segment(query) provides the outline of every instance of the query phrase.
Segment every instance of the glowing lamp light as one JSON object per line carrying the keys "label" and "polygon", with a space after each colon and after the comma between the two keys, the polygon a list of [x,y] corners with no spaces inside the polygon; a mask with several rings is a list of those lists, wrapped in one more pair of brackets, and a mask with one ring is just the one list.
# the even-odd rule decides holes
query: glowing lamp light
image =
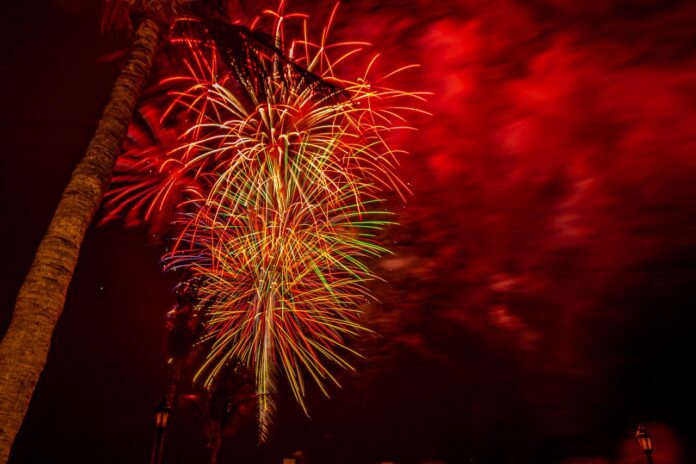
{"label": "glowing lamp light", "polygon": [[652,441],[646,430],[644,426],[639,425],[636,431],[635,436],[640,446],[642,451],[645,453],[648,464],[653,464],[651,453],[652,453],[653,449]]}
{"label": "glowing lamp light", "polygon": [[646,430],[644,426],[639,425],[635,434],[635,436],[638,441],[641,448],[643,452],[647,453],[651,453],[653,449],[652,445],[652,441]]}
{"label": "glowing lamp light", "polygon": [[155,412],[155,418],[156,426],[157,430],[165,430],[167,426],[168,421],[171,411],[171,407],[168,402],[166,398],[160,403]]}

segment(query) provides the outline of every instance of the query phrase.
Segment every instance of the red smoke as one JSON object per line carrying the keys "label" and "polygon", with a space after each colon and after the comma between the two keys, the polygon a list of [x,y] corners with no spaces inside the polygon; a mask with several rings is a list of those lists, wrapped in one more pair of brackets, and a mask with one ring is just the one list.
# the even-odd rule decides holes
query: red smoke
{"label": "red smoke", "polygon": [[[678,452],[680,438],[694,429],[679,414],[681,402],[688,401],[688,382],[666,400],[661,398],[683,379],[680,368],[693,317],[684,309],[694,299],[686,289],[696,284],[696,214],[696,58],[694,54],[696,9],[686,2],[642,1],[584,2],[553,0],[439,1],[375,2],[359,0],[342,4],[331,35],[334,40],[368,40],[381,55],[375,75],[415,62],[422,66],[399,75],[394,86],[433,92],[424,107],[434,115],[412,121],[419,131],[395,134],[393,143],[412,152],[402,162],[402,173],[415,192],[406,205],[393,201],[400,225],[387,233],[396,255],[375,264],[389,283],[376,289],[382,303],[370,309],[367,318],[380,337],[363,343],[360,380],[349,380],[343,396],[319,407],[339,410],[316,420],[342,437],[354,433],[350,416],[376,417],[354,441],[369,448],[371,434],[383,432],[382,450],[418,454],[425,448],[445,457],[476,456],[488,462],[508,462],[515,455],[541,463],[583,455],[603,455],[606,462],[639,462],[619,445],[639,420],[661,420],[678,431],[662,441],[662,453]],[[332,3],[292,2],[288,8],[311,12],[314,25],[322,25]],[[642,379],[643,372],[660,371],[660,384]],[[406,418],[399,405],[416,399]],[[649,334],[653,337],[648,350],[640,341]],[[252,16],[262,7],[247,7],[245,15]],[[355,403],[363,387],[369,396]]]}
{"label": "red smoke", "polygon": [[[695,256],[696,214],[696,103],[695,8],[686,2],[497,1],[384,2],[352,1],[342,6],[335,33],[338,38],[359,37],[375,44],[387,69],[414,62],[423,66],[400,77],[402,86],[434,92],[426,108],[434,114],[415,122],[420,129],[397,140],[413,154],[403,161],[403,172],[416,193],[403,210],[397,205],[401,225],[391,231],[397,256],[379,263],[390,284],[382,289],[383,305],[371,313],[377,331],[385,337],[369,346],[367,368],[377,372],[370,388],[407,389],[398,398],[433,395],[424,409],[455,429],[471,427],[481,434],[499,435],[507,427],[524,427],[536,442],[529,451],[540,462],[553,457],[555,443],[573,443],[578,452],[616,454],[618,440],[641,418],[671,419],[684,432],[685,419],[676,412],[689,397],[687,387],[665,400],[684,377],[680,369],[693,319],[685,308],[694,302],[686,289],[696,284]],[[396,372],[411,377],[414,364],[441,366],[424,379],[391,385],[386,374],[379,373],[391,359]],[[433,383],[474,388],[476,397],[440,399]],[[644,392],[641,375],[653,369],[666,374]],[[495,447],[496,439],[489,444],[476,443],[472,448]],[[658,353],[645,364],[645,350]],[[442,401],[442,417],[432,412]],[[517,420],[508,418],[512,408],[520,415]],[[673,340],[661,345],[660,336]],[[639,342],[645,335],[649,349]]]}

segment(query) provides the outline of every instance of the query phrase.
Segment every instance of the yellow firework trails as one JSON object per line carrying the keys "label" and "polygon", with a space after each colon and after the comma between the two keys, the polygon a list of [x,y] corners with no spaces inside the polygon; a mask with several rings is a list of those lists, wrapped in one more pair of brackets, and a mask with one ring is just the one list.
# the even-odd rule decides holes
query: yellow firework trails
{"label": "yellow firework trails", "polygon": [[[259,407],[259,422],[262,439],[267,435],[277,376],[283,372],[304,411],[305,379],[308,375],[326,393],[325,382],[337,382],[329,367],[352,368],[343,356],[353,352],[346,344],[346,338],[367,330],[359,324],[360,308],[370,298],[366,283],[376,277],[364,263],[386,252],[374,235],[387,223],[388,213],[380,207],[388,190],[401,195],[408,191],[395,174],[399,152],[390,148],[384,140],[390,130],[407,128],[403,114],[414,109],[403,106],[404,99],[422,99],[419,94],[400,91],[382,85],[390,75],[373,83],[368,76],[378,56],[373,57],[359,77],[346,80],[335,72],[368,44],[357,42],[327,44],[328,31],[335,9],[318,42],[307,40],[306,14],[284,14],[282,3],[277,11],[265,13],[274,20],[273,33],[266,41],[257,29],[187,20],[178,23],[173,40],[188,50],[185,75],[170,79],[186,89],[175,93],[171,113],[185,107],[189,126],[181,138],[182,144],[158,162],[161,177],[149,211],[164,207],[167,197],[184,198],[176,206],[180,216],[177,240],[165,259],[168,266],[203,277],[198,296],[210,306],[203,343],[210,349],[195,378],[209,388],[230,364],[238,361],[255,370]],[[287,37],[285,24],[290,20],[304,32],[298,40]]]}

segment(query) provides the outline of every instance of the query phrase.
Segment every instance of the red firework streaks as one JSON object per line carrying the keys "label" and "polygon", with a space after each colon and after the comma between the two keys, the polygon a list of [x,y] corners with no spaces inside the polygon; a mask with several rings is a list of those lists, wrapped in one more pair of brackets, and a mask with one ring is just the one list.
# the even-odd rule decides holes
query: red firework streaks
{"label": "red firework streaks", "polygon": [[[598,462],[635,462],[635,444],[630,431],[646,415],[666,424],[674,434],[674,443],[656,433],[655,462],[690,461],[669,455],[669,447],[683,451],[695,429],[683,406],[690,403],[694,384],[686,376],[693,335],[694,245],[694,126],[694,2],[658,0],[576,2],[560,0],[461,0],[386,2],[352,0],[342,4],[332,37],[339,41],[357,38],[378,44],[385,69],[418,62],[424,66],[397,79],[396,87],[433,90],[428,106],[435,117],[413,122],[422,131],[389,138],[412,152],[401,167],[415,194],[389,233],[388,246],[398,254],[381,261],[375,271],[389,281],[389,288],[376,290],[382,304],[371,309],[368,326],[383,335],[365,350],[368,360],[356,362],[360,380],[343,380],[344,394],[333,388],[333,401],[312,403],[313,428],[332,431],[339,447],[360,454],[366,449],[395,450],[413,462],[428,448],[460,462],[471,453],[485,462],[510,462],[513,453],[520,462],[555,463],[583,454]],[[78,391],[64,381],[95,371],[94,391],[114,400],[116,407],[102,433],[131,443],[113,450],[121,461],[128,460],[150,433],[130,426],[141,419],[128,414],[134,400],[144,411],[162,382],[152,374],[160,360],[153,360],[129,382],[140,363],[123,364],[122,359],[142,360],[145,347],[155,353],[160,342],[148,340],[160,322],[156,298],[142,294],[161,284],[138,245],[140,238],[105,227],[90,236],[76,277],[70,319],[56,336],[55,369],[46,371],[46,389],[34,408],[34,426],[17,447],[19,461],[40,461],[37,436],[55,456],[74,456],[73,432],[105,407],[87,389]],[[8,269],[22,269],[51,212],[46,198],[59,192],[111,85],[114,67],[93,64],[94,57],[114,44],[97,40],[96,10],[78,15],[37,16],[27,5],[27,23],[10,21],[6,55],[22,79],[3,72],[11,110],[6,140],[5,173],[4,217],[13,218],[5,232]],[[141,107],[153,130],[139,117],[127,148],[154,150],[181,135],[169,126],[160,126],[155,84]],[[283,413],[277,419],[293,447],[310,427],[297,420],[283,427]],[[329,17],[331,2],[292,3],[316,18]],[[150,398],[119,400],[122,389],[140,390],[149,383]],[[187,452],[186,433],[172,432],[174,450]],[[41,428],[59,412],[73,427]],[[273,4],[247,1],[249,16]],[[94,444],[105,439],[97,429],[84,431]],[[138,329],[118,318],[125,312],[141,323]],[[81,0],[59,0],[52,5],[93,5]],[[167,77],[166,65],[152,83]],[[84,345],[109,347],[85,352]],[[7,290],[6,308],[16,295]],[[624,434],[632,440],[618,448]],[[313,434],[306,447],[321,440]]]}
{"label": "red firework streaks", "polygon": [[[336,11],[335,7],[318,41],[312,42],[307,34],[307,14],[286,14],[282,2],[278,10],[264,12],[275,20],[268,36],[251,27],[185,18],[174,24],[170,40],[173,49],[185,56],[178,61],[186,74],[160,80],[172,101],[158,123],[173,119],[180,135],[170,151],[127,151],[119,162],[106,206],[111,209],[107,220],[127,214],[154,222],[173,217],[174,241],[164,260],[168,269],[185,271],[200,283],[196,294],[206,309],[205,331],[198,343],[210,345],[194,379],[211,389],[225,371],[240,363],[255,371],[261,436],[265,440],[274,404],[276,378],[281,371],[304,409],[305,375],[325,391],[325,381],[337,382],[328,365],[353,369],[343,353],[356,354],[345,341],[365,330],[358,320],[363,306],[371,298],[367,283],[378,278],[365,264],[387,252],[377,235],[391,215],[380,206],[386,192],[408,192],[395,173],[401,151],[390,148],[385,139],[393,131],[409,129],[404,114],[418,112],[405,101],[423,97],[388,87],[388,80],[409,67],[403,67],[374,80],[371,70],[378,57],[373,57],[359,76],[348,79],[337,73],[342,62],[351,60],[369,43],[353,41],[330,43],[327,38]],[[304,33],[296,39],[287,34],[286,22],[300,19]]]}

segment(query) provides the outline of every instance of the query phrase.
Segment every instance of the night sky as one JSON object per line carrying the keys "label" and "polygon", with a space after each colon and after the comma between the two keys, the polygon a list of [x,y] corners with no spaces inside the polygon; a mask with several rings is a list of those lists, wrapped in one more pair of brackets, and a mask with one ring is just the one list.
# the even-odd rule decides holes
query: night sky
{"label": "night sky", "polygon": [[[380,302],[369,307],[364,321],[377,334],[354,342],[366,359],[353,359],[359,371],[341,376],[343,388],[330,390],[331,400],[310,389],[308,420],[283,386],[275,428],[267,448],[257,448],[253,420],[225,442],[222,463],[272,462],[301,449],[312,463],[434,462],[499,464],[637,464],[645,462],[632,435],[638,423],[644,423],[654,438],[656,464],[696,463],[693,368],[696,272],[696,6],[685,1],[651,0],[461,0],[382,2],[355,0],[342,3],[334,30],[336,39],[370,40],[381,53],[384,70],[416,62],[422,66],[399,77],[401,87],[434,92],[424,107],[434,115],[413,120],[419,131],[400,134],[392,142],[411,151],[400,171],[415,193],[406,203],[391,202],[399,223],[383,235],[395,255],[372,264],[388,283],[374,287]],[[10,460],[12,464],[47,462],[96,463],[147,463],[154,434],[153,412],[165,390],[164,316],[174,301],[175,276],[161,273],[162,244],[150,243],[147,230],[115,222],[89,230],[46,366]],[[129,43],[122,33],[100,34],[100,3],[88,0],[9,2],[3,16],[0,200],[3,239],[0,331],[8,325],[14,299],[71,171],[84,152],[119,69],[118,53]],[[164,458],[168,464],[208,462],[205,440],[192,413],[183,407],[174,412]],[[310,13],[321,26],[333,2],[297,0],[288,5]],[[252,17],[262,8],[249,1],[241,17]]]}

